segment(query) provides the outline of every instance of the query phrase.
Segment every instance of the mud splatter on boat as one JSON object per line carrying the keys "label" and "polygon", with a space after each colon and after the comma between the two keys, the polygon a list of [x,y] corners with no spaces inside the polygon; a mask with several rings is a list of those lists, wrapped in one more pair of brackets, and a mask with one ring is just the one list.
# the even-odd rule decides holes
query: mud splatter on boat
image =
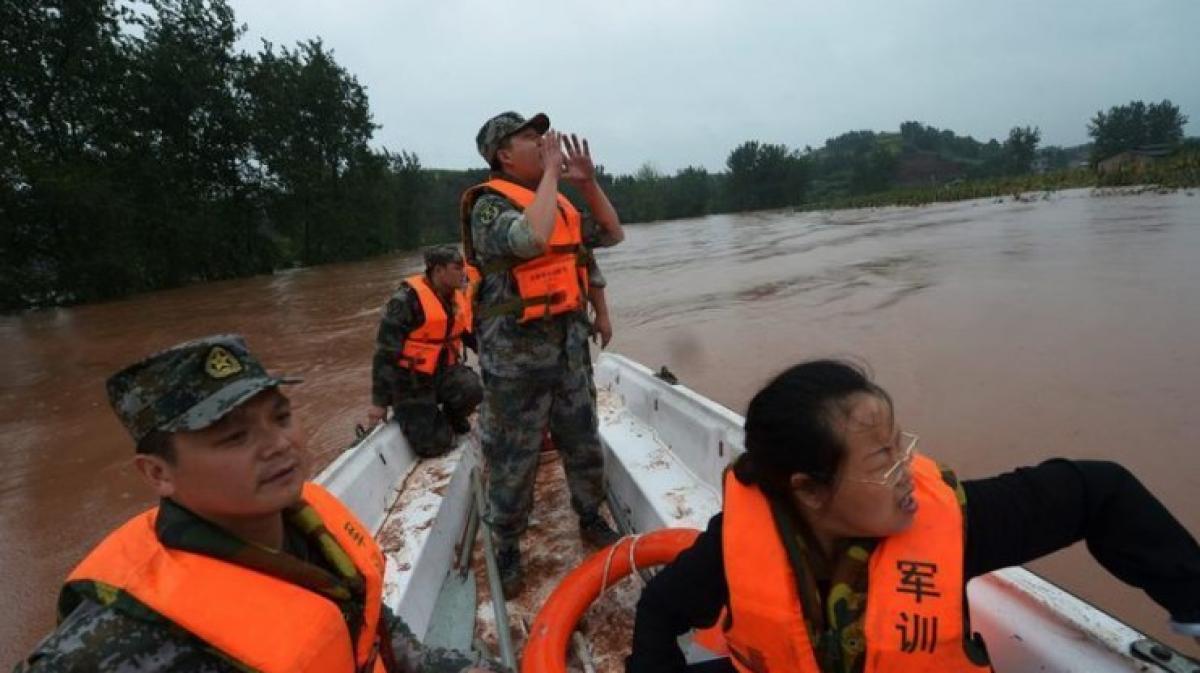
{"label": "mud splatter on boat", "polygon": [[[521,545],[526,581],[525,588],[516,599],[508,602],[510,629],[516,651],[521,652],[528,637],[528,628],[540,608],[562,579],[595,551],[580,540],[576,515],[570,506],[570,497],[560,459],[556,453],[543,453],[538,469],[533,510],[529,527],[521,541]],[[608,589],[585,614],[580,626],[598,673],[618,673],[623,670],[632,634],[634,611],[641,589],[641,579],[635,576],[626,578]],[[474,573],[480,578],[476,620],[479,637],[494,652],[498,651],[496,628],[490,594],[486,581],[486,569],[481,545],[477,545],[473,559]],[[582,670],[576,663],[569,670]]]}
{"label": "mud splatter on boat", "polygon": [[459,450],[441,457],[418,461],[397,487],[398,496],[376,538],[382,549],[397,565],[411,564],[412,559],[407,558],[407,549],[414,548],[415,536],[431,526],[437,513],[441,498],[449,483],[460,457]]}

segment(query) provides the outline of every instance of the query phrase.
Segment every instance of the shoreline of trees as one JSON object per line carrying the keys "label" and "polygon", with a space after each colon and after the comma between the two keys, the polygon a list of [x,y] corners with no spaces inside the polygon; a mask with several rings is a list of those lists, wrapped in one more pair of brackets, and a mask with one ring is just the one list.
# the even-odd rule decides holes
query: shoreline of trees
{"label": "shoreline of trees", "polygon": [[[485,179],[487,171],[423,169],[417,155],[370,148],[374,125],[366,91],[318,39],[280,48],[266,42],[253,55],[234,49],[243,32],[226,0],[151,0],[133,5],[112,0],[83,0],[67,3],[40,1],[2,5],[0,57],[6,65],[0,78],[0,306],[0,312],[104,300],[157,289],[367,257],[458,238],[457,205],[462,190]],[[666,176],[647,164],[631,175],[598,175],[624,221],[632,223],[786,207],[802,209],[913,204],[1027,191],[1148,181],[1175,187],[1200,184],[1200,142],[1181,136],[1186,117],[1168,101],[1147,105],[1137,101],[1096,113],[1088,128],[1093,144],[1071,148],[1041,147],[1038,128],[1017,125],[1004,140],[982,141],[916,122],[903,122],[897,132],[853,131],[827,140],[821,148],[796,149],[750,139],[730,151],[724,172],[691,166]],[[1091,167],[1110,154],[1150,144],[1182,149],[1172,158],[1100,175]]]}

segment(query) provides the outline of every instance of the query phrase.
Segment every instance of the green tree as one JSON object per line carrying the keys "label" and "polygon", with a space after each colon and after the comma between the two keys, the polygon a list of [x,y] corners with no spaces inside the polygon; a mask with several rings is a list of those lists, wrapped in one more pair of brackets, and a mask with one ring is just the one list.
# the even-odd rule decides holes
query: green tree
{"label": "green tree", "polygon": [[669,219],[698,217],[710,213],[712,193],[712,179],[705,168],[689,166],[679,171],[667,181],[665,200],[665,217]]}
{"label": "green tree", "polygon": [[1157,144],[1178,145],[1183,139],[1183,127],[1188,123],[1188,117],[1182,114],[1179,107],[1164,99],[1162,102],[1150,104],[1147,108],[1145,118],[1147,144]]}
{"label": "green tree", "polygon": [[246,160],[251,136],[243,98],[233,86],[245,63],[233,48],[242,30],[225,0],[150,0],[133,21],[142,35],[132,39],[132,70],[130,117],[135,131],[135,159],[127,162],[125,180],[138,212],[134,224],[139,243],[127,252],[127,267],[135,269],[143,287],[161,287],[271,270],[271,242],[262,235],[255,215],[254,185],[247,182]]}
{"label": "green tree", "polygon": [[283,47],[277,55],[272,44],[267,42],[249,67],[244,83],[249,99],[253,155],[265,183],[273,188],[268,202],[272,219],[290,239],[297,240],[296,261],[306,264],[350,258],[369,237],[348,235],[348,213],[354,209],[342,180],[361,163],[375,163],[367,144],[375,129],[364,88],[332,58],[319,39],[301,43],[295,51]]}
{"label": "green tree", "polygon": [[121,253],[130,240],[128,198],[120,185],[119,164],[130,152],[131,127],[125,102],[130,75],[129,46],[120,24],[126,15],[110,0],[68,0],[0,3],[0,167],[0,308],[96,299],[128,287],[136,279],[121,265]]}
{"label": "green tree", "polygon": [[1064,148],[1059,146],[1048,146],[1038,150],[1037,155],[1044,163],[1046,169],[1050,171],[1057,171],[1067,169],[1070,165],[1072,156],[1071,152]]}
{"label": "green tree", "polygon": [[622,220],[632,222],[644,222],[661,220],[667,217],[666,204],[663,193],[668,180],[651,163],[645,163],[632,175],[617,177],[614,182],[614,204]]}
{"label": "green tree", "polygon": [[1092,162],[1094,163],[1124,151],[1150,144],[1178,145],[1183,137],[1183,128],[1189,119],[1176,106],[1166,99],[1158,103],[1147,105],[1142,101],[1132,101],[1125,105],[1111,107],[1108,111],[1098,111],[1088,124],[1088,132],[1093,140]]}
{"label": "green tree", "polygon": [[[937,151],[943,143],[944,138],[943,133],[936,128],[913,121],[907,121],[900,125],[901,136],[906,146],[916,150]],[[952,131],[949,136],[953,137]]]}
{"label": "green tree", "polygon": [[234,50],[242,30],[226,0],[147,0],[135,4],[109,0],[32,0],[0,4],[0,225],[0,309],[88,301],[184,283],[270,271],[284,265],[354,258],[456,234],[456,201],[462,189],[482,177],[479,171],[424,171],[415,155],[374,152],[367,146],[374,129],[365,91],[317,39],[278,52],[267,43],[257,58]]}
{"label": "green tree", "polygon": [[421,227],[419,218],[422,197],[428,190],[428,176],[423,170],[419,159],[416,154],[404,152],[390,156],[390,169],[393,185],[393,191],[396,196],[396,207],[392,215],[394,247],[413,248],[421,243]]}
{"label": "green tree", "polygon": [[1003,145],[1003,150],[1006,166],[1006,172],[1011,175],[1027,173],[1031,170],[1033,161],[1036,156],[1038,145],[1040,141],[1040,128],[1026,126],[1024,127],[1013,127]]}
{"label": "green tree", "polygon": [[726,163],[729,173],[727,185],[727,202],[733,210],[751,210],[802,204],[807,191],[809,174],[807,160],[799,153],[788,149],[785,145],[748,141],[731,151]]}
{"label": "green tree", "polygon": [[851,194],[863,194],[887,189],[893,178],[897,163],[897,156],[887,148],[879,144],[875,144],[870,149],[856,153],[851,160],[849,186]]}

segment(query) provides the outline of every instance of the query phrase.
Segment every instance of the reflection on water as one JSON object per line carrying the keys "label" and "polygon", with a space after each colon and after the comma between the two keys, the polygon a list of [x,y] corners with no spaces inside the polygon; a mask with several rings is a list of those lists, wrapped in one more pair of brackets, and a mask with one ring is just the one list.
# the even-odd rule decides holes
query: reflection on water
{"label": "reflection on water", "polygon": [[[798,214],[770,212],[629,227],[627,242],[598,256],[608,278],[616,330],[613,348],[655,368],[667,364],[686,384],[740,412],[755,389],[782,367],[809,356],[844,355],[867,361],[894,398],[907,426],[919,428],[928,451],[969,479],[1056,455],[1122,460],[1161,496],[1191,531],[1200,531],[1200,458],[1193,449],[1200,434],[1200,291],[1200,201],[1185,194],[1093,197],[1082,191],[1025,202],[987,200],[930,206]],[[143,354],[201,334],[241,331],[272,369],[302,375],[307,382],[289,390],[319,460],[327,460],[348,442],[369,401],[369,369],[379,308],[399,280],[420,267],[417,255],[403,255],[162,292],[118,302],[0,319],[0,425],[4,468],[0,475],[0,534],[17,544],[0,545],[7,601],[0,608],[0,667],[24,654],[52,624],[55,592],[70,567],[111,527],[151,502],[126,465],[132,449],[103,397],[103,377]],[[1165,615],[1142,595],[1107,577],[1079,548],[1035,564],[1034,568],[1160,637]]]}

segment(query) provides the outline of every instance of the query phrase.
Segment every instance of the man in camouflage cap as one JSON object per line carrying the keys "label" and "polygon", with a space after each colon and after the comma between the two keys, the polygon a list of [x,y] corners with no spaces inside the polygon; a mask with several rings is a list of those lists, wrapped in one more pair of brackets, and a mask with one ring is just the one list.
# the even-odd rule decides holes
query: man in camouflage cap
{"label": "man in camouflage cap", "polygon": [[537,113],[527,120],[517,112],[510,111],[498,114],[483,125],[476,135],[477,150],[494,172],[502,172],[503,168],[496,160],[496,152],[503,147],[508,148],[512,137],[528,129],[534,132],[539,138],[549,130],[550,124],[548,116],[543,113]]}
{"label": "man in camouflage cap", "polygon": [[372,402],[368,412],[368,427],[383,421],[389,406],[415,452],[422,457],[436,456],[453,449],[455,433],[464,434],[470,431],[469,418],[481,401],[483,393],[478,374],[465,365],[464,344],[475,350],[470,304],[466,293],[463,257],[454,246],[435,246],[424,252],[425,272],[408,277],[393,294],[384,308],[377,334],[372,370]]}
{"label": "man in camouflage cap", "polygon": [[[597,181],[588,141],[551,131],[549,119],[540,112],[527,120],[516,112],[504,112],[488,120],[476,135],[477,149],[493,171],[488,181],[465,192],[460,211],[467,260],[483,272],[474,307],[485,391],[480,427],[488,474],[488,521],[494,534],[505,596],[510,598],[521,590],[523,578],[518,540],[528,523],[543,432],[547,430],[561,455],[583,539],[596,546],[610,543],[618,537],[599,512],[604,498],[603,467],[588,339],[594,328],[606,342],[612,333],[603,299],[604,280],[589,248],[618,244],[624,236],[618,215]],[[585,200],[589,213],[584,215],[558,189],[560,178],[572,183]],[[596,324],[588,323],[588,303],[597,309]]]}
{"label": "man in camouflage cap", "polygon": [[306,439],[279,386],[299,379],[269,375],[238,335],[219,335],[184,343],[149,357],[114,374],[106,384],[111,405],[137,445],[134,466],[160,497],[159,506],[135,517],[105,538],[69,576],[59,597],[59,625],[15,671],[20,672],[105,671],[115,673],[144,673],[164,671],[228,672],[421,671],[455,672],[471,670],[472,660],[456,653],[423,648],[404,624],[381,603],[383,556],[361,522],[327,491],[307,481]]}

